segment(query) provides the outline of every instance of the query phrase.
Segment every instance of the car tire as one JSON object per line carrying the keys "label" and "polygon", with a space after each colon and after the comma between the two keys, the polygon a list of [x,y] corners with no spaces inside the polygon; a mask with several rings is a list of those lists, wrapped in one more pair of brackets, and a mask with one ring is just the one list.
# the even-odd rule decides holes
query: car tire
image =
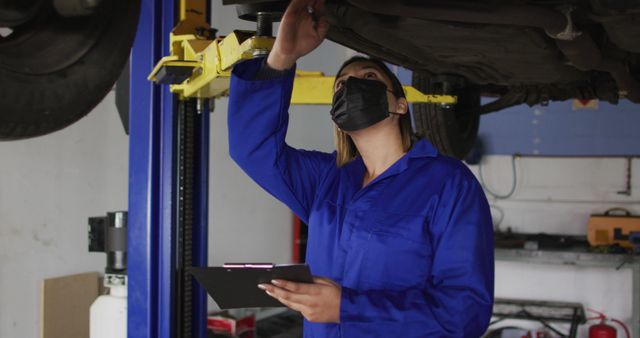
{"label": "car tire", "polygon": [[[43,10],[48,12],[38,14],[43,20],[26,34],[18,36],[13,39],[0,39],[0,140],[16,140],[44,135],[65,128],[89,113],[111,90],[129,56],[137,25],[140,7],[140,0],[113,0],[101,2],[106,6],[100,8],[92,17],[78,18],[66,18],[56,13],[52,6],[47,6]],[[102,25],[89,35],[84,28],[94,20],[102,20]],[[44,69],[35,70],[25,64],[36,65],[41,61]],[[75,37],[78,43],[74,45],[64,41],[71,41]],[[67,59],[63,62],[51,63],[51,59],[60,60]],[[24,66],[19,63],[22,56],[25,61]],[[43,48],[34,48],[37,41]],[[81,41],[76,37],[85,33]]]}
{"label": "car tire", "polygon": [[414,71],[412,81],[414,87],[427,94],[435,94],[456,95],[458,100],[457,104],[452,106],[445,106],[438,104],[413,104],[413,115],[415,130],[418,137],[428,139],[438,150],[442,154],[460,159],[464,159],[474,146],[478,133],[480,115],[478,111],[480,104],[480,94],[478,89],[465,85],[464,79],[449,76],[431,77]]}

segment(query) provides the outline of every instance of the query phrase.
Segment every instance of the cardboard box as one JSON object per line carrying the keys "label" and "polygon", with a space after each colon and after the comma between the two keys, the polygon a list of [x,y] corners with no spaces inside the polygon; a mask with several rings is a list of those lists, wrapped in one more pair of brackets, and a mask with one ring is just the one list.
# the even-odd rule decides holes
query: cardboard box
{"label": "cardboard box", "polygon": [[42,284],[41,305],[41,338],[85,338],[89,337],[89,308],[96,298],[103,292],[102,281],[100,274],[96,272],[86,273],[49,279],[45,279]]}

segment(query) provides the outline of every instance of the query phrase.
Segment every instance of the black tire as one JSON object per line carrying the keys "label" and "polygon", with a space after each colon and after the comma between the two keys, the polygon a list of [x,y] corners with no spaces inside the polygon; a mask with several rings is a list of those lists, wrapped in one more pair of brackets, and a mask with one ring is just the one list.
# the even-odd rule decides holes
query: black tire
{"label": "black tire", "polygon": [[[135,34],[140,8],[140,0],[104,0],[96,12],[90,16],[78,18],[66,18],[57,14],[51,5],[45,6],[35,19],[16,29],[7,39],[0,39],[0,140],[14,140],[44,135],[65,128],[89,113],[106,95],[112,88],[128,58]],[[37,70],[30,65],[42,65]],[[42,48],[35,48],[39,43]]]}
{"label": "black tire", "polygon": [[413,104],[414,121],[418,137],[426,138],[437,148],[440,153],[460,159],[464,159],[471,150],[477,139],[480,117],[478,110],[480,103],[480,94],[478,90],[472,87],[466,87],[461,79],[449,77],[439,78],[431,78],[420,73],[414,72],[412,81],[414,87],[425,93],[432,94],[449,94],[458,96],[458,103],[450,107],[444,107],[438,104]]}

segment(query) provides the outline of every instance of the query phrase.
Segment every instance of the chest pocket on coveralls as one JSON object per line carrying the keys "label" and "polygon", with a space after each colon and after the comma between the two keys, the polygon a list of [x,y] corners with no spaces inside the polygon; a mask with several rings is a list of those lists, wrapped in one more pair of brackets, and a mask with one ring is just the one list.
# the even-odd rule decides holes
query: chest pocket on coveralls
{"label": "chest pocket on coveralls", "polygon": [[400,289],[410,287],[420,286],[424,284],[431,269],[431,263],[432,249],[425,224],[425,216],[385,212],[378,211],[372,226],[366,234],[361,232],[356,235],[361,240],[365,240],[364,268],[363,272],[370,287],[375,288],[387,288]]}

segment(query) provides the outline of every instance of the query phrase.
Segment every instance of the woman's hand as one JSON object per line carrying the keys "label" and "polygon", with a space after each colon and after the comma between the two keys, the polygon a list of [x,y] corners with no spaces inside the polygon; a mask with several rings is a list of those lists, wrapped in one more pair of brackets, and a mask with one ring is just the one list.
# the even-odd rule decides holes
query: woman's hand
{"label": "woman's hand", "polygon": [[[309,53],[319,46],[325,37],[329,27],[328,23],[322,14],[324,10],[324,0],[293,0],[286,9],[280,24],[274,45],[267,59],[267,63],[272,69],[283,70],[291,68],[299,58]],[[309,14],[309,8],[313,10]]]}
{"label": "woman's hand", "polygon": [[266,293],[275,298],[282,303],[293,310],[301,312],[306,319],[311,322],[331,322],[336,323],[340,322],[340,312],[341,286],[330,279],[319,277],[314,277],[314,283],[298,283],[282,280],[273,280],[271,284],[260,284],[258,287],[266,291]]}

